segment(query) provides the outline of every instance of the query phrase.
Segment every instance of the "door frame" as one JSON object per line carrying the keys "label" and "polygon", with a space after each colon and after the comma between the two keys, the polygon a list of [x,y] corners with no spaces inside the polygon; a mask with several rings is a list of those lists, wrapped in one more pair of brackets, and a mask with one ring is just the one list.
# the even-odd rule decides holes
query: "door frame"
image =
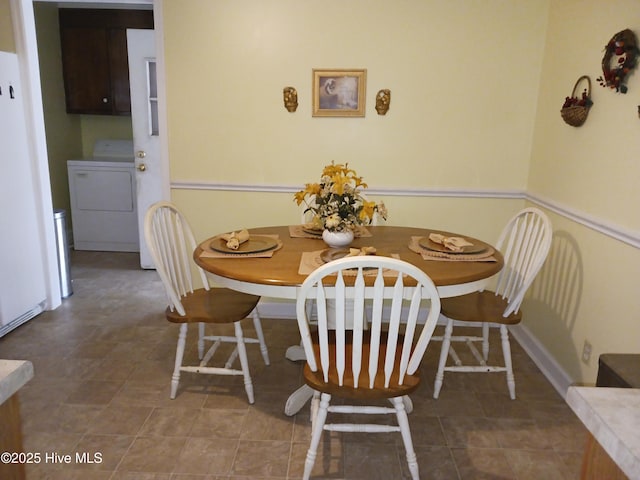
{"label": "door frame", "polygon": [[[35,174],[34,185],[41,234],[40,243],[44,251],[44,269],[47,299],[45,309],[52,310],[61,305],[61,296],[51,189],[45,129],[36,33],[33,3],[37,1],[57,3],[58,0],[10,0],[10,5],[16,50],[20,69],[25,107],[25,115],[28,130],[32,132],[29,138],[29,146]],[[129,4],[133,6],[153,6],[156,41],[157,82],[159,106],[160,158],[163,191],[163,199],[170,200],[170,195],[166,103],[166,84],[164,54],[162,5],[160,1],[148,0],[99,0],[99,4]],[[67,3],[88,4],[81,0],[66,0]]]}

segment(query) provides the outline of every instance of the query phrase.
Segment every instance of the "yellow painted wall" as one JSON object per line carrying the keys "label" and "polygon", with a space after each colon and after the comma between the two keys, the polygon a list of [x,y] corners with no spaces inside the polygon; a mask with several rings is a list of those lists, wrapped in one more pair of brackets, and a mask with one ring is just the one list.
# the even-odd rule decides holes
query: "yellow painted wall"
{"label": "yellow painted wall", "polygon": [[[640,144],[638,109],[640,89],[640,78],[637,71],[629,77],[629,92],[623,95],[602,87],[594,80],[600,76],[604,45],[619,31],[628,28],[640,35],[640,3],[635,0],[617,0],[613,2],[600,2],[596,0],[552,0],[540,86],[528,189],[533,194],[557,203],[604,223],[616,226],[637,236],[640,229],[640,163],[638,159]],[[559,216],[552,214],[556,235],[551,257],[541,276],[551,281],[537,283],[537,295],[546,301],[529,303],[531,315],[525,316],[525,324],[548,349],[573,378],[589,383],[595,382],[598,356],[603,353],[638,353],[640,299],[636,282],[640,269],[640,250]],[[561,120],[559,109],[580,75],[590,75],[592,82],[592,96],[594,104],[584,125],[579,128],[568,126]],[[580,359],[585,339],[593,345],[591,360],[585,365]]]}
{"label": "yellow painted wall", "polygon": [[54,208],[66,209],[68,216],[71,220],[67,167],[66,163],[68,159],[81,158],[82,149],[80,120],[77,115],[70,115],[66,114],[58,21],[58,10],[56,4],[35,2],[34,7],[38,47],[38,52],[44,113],[51,188]]}
{"label": "yellow painted wall", "polygon": [[[212,2],[189,0],[181,2],[163,2],[172,179],[243,183],[298,184],[316,179],[323,165],[331,161],[348,162],[377,187],[426,187],[525,188],[526,184],[545,29],[547,1],[523,2],[402,1],[392,4],[377,0],[331,1],[322,5],[294,0],[263,1],[253,0]],[[366,118],[311,118],[311,77],[313,68],[367,68]],[[282,88],[288,84],[298,88],[300,105],[296,113],[288,113],[283,106]],[[376,91],[389,87],[392,98],[389,114],[379,117],[374,109]]]}
{"label": "yellow painted wall", "polygon": [[0,51],[11,52],[16,52],[10,5],[10,0],[0,0]]}
{"label": "yellow painted wall", "polygon": [[81,121],[82,143],[82,158],[91,158],[96,139],[133,139],[131,120],[130,116],[87,115],[77,115]]}

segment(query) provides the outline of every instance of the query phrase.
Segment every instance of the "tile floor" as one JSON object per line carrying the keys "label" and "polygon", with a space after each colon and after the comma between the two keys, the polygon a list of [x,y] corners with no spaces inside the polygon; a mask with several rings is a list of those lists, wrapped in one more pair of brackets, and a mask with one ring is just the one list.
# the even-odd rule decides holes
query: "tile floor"
{"label": "tile floor", "polygon": [[[268,480],[300,479],[310,431],[308,407],[292,418],[285,416],[282,409],[289,393],[301,383],[301,365],[284,359],[285,348],[298,342],[297,326],[293,320],[262,319],[270,350],[271,366],[265,367],[255,345],[249,349],[257,403],[248,405],[240,379],[184,374],[176,400],[169,400],[169,385],[178,327],[163,320],[164,294],[156,272],[139,270],[135,253],[72,252],[73,293],[56,311],[46,312],[0,339],[1,358],[32,360],[36,377],[20,391],[25,451],[41,453],[43,462],[27,466],[27,480]],[[422,479],[554,480],[578,478],[586,430],[524,352],[513,342],[518,398],[510,401],[502,375],[447,375],[439,401],[432,399],[432,384],[440,343],[430,345],[423,369],[425,381],[413,399],[415,408],[410,419]],[[332,433],[324,435],[313,478],[386,480],[408,478],[400,436],[392,433],[373,435]],[[69,464],[44,463],[44,455],[53,453],[73,455]],[[94,463],[76,462],[75,454],[86,454]],[[195,358],[193,347],[187,354]]]}

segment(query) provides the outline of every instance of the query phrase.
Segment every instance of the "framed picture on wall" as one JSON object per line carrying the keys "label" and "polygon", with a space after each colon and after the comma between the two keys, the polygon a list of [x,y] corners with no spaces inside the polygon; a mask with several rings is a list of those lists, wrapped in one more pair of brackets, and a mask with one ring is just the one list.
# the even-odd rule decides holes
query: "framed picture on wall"
{"label": "framed picture on wall", "polygon": [[365,117],[366,69],[313,69],[313,103],[312,116],[325,117]]}

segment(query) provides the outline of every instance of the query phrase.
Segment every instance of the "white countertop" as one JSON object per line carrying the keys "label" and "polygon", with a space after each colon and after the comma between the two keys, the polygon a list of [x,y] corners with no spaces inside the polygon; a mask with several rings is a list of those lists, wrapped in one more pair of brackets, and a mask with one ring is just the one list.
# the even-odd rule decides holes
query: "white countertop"
{"label": "white countertop", "polygon": [[0,359],[0,404],[2,404],[7,400],[28,382],[33,377],[34,373],[33,365],[30,361],[16,360],[4,360]]}
{"label": "white countertop", "polygon": [[592,387],[570,387],[567,392],[566,401],[590,432],[612,459],[631,480],[640,480],[640,389],[624,388]]}

